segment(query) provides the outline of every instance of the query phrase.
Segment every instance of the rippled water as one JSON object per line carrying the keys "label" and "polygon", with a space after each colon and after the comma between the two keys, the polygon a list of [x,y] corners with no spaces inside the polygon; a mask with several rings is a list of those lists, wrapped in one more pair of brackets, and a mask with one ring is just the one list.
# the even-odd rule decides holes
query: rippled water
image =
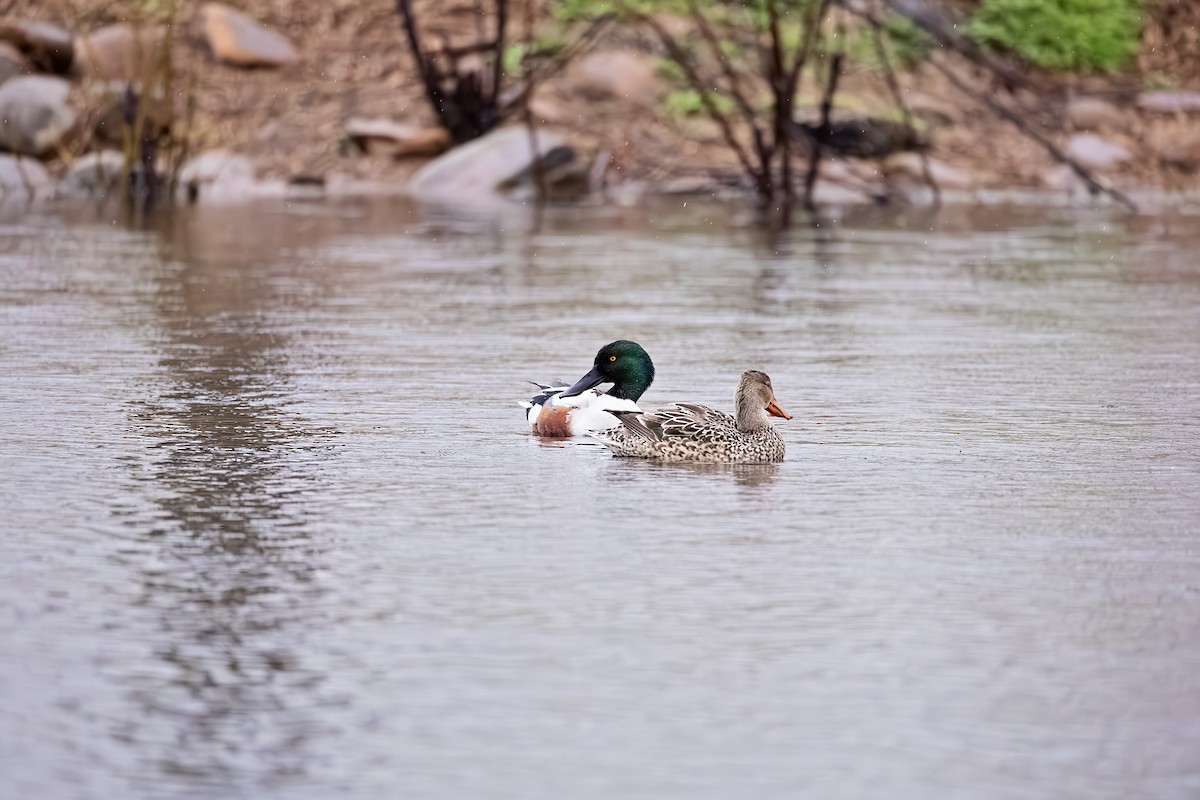
{"label": "rippled water", "polygon": [[[1047,211],[950,210],[931,218],[860,212],[772,239],[727,208],[556,211],[544,218],[466,219],[394,202],[196,210],[140,231],[93,212],[7,210],[0,232],[0,793],[15,798],[1016,798],[1197,798],[1200,780],[1200,217],[1139,218]],[[517,404],[531,379],[580,377],[598,346],[617,337],[643,342],[660,372],[643,405],[690,399],[729,408],[738,372],[764,368],[789,412],[787,462],[776,466],[694,468],[612,460],[600,447],[530,439]]]}

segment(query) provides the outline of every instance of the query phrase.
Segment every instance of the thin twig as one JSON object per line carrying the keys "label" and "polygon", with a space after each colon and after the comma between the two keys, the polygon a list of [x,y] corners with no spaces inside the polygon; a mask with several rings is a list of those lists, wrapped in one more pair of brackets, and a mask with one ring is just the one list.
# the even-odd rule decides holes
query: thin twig
{"label": "thin twig", "polygon": [[413,57],[416,62],[418,73],[426,92],[427,97],[434,111],[441,116],[445,111],[445,98],[440,86],[436,71],[432,64],[422,50],[419,35],[412,8],[411,0],[396,0],[397,10],[400,15]]}
{"label": "thin twig", "polygon": [[[903,97],[902,91],[893,69],[883,41],[881,30],[877,26],[871,25],[872,42],[883,69],[886,82],[893,97],[901,112],[903,123],[916,131],[912,115]],[[928,154],[924,148],[918,148],[918,155],[921,166],[923,178],[933,193],[934,207],[939,207],[942,201],[940,188],[933,177],[929,162]]]}
{"label": "thin twig", "polygon": [[671,59],[679,65],[692,89],[696,91],[701,103],[709,117],[716,122],[727,144],[734,153],[745,172],[755,180],[760,195],[768,201],[771,195],[770,175],[754,168],[742,144],[738,141],[729,118],[718,108],[712,99],[710,87],[700,77],[694,66],[688,53],[660,23],[649,15],[632,9],[622,0],[617,0],[618,7],[651,29],[659,38]]}
{"label": "thin twig", "polygon": [[495,50],[493,68],[493,81],[491,97],[488,102],[494,108],[498,102],[501,90],[503,75],[503,67],[508,9],[508,0],[496,0],[497,26],[497,32],[494,44]]}
{"label": "thin twig", "polygon": [[608,23],[612,21],[614,15],[609,13],[593,20],[576,41],[564,48],[545,64],[533,67],[520,84],[510,90],[499,102],[501,118],[505,118],[515,110],[520,110],[528,97],[532,95],[538,84],[552,78],[564,69],[570,61],[588,47]]}
{"label": "thin twig", "polygon": [[[993,98],[971,88],[951,70],[932,58],[928,63],[945,77],[955,88],[975,101],[988,107],[998,116],[1006,120],[1027,137],[1039,145],[1055,160],[1068,166],[1089,188],[1093,194],[1104,193],[1132,212],[1139,210],[1135,202],[1122,192],[1103,183],[1087,169],[1030,125],[1016,113]],[[859,7],[848,0],[838,0],[839,6],[869,23],[873,28],[881,29],[883,24],[876,15]],[[969,59],[981,66],[1004,77],[1004,70],[994,65],[987,59],[982,61]],[[891,10],[909,16],[892,0],[883,0]],[[917,19],[910,17],[916,24]]]}
{"label": "thin twig", "polygon": [[1070,167],[1076,175],[1088,185],[1093,194],[1103,192],[1133,213],[1139,211],[1135,202],[1122,192],[1101,182],[1088,170],[1037,131],[1032,128],[1018,115],[992,98],[977,92],[969,87],[951,71],[942,65],[931,62],[958,90],[989,107],[995,113],[1015,126],[1018,130],[1041,146],[1057,161]]}
{"label": "thin twig", "polygon": [[695,0],[688,0],[688,10],[701,36],[709,46],[726,79],[729,86],[730,95],[745,115],[753,117],[754,111],[743,92],[740,79],[728,56],[724,51],[708,20],[698,6]]}
{"label": "thin twig", "polygon": [[[823,132],[828,132],[833,101],[841,71],[841,63],[844,55],[840,52],[833,55],[830,66],[828,81],[820,109],[820,119],[818,131]],[[813,194],[819,170],[819,166],[823,148],[819,137],[812,137],[811,142],[811,147],[809,159],[809,166],[805,181],[804,204],[810,211],[814,209]]]}

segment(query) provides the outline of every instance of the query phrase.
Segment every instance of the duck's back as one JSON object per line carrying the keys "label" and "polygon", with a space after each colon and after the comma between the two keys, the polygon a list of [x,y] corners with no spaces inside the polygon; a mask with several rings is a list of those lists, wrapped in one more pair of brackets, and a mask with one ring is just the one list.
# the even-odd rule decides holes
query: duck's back
{"label": "duck's back", "polygon": [[695,461],[761,463],[783,461],[784,445],[782,438],[772,425],[751,433],[740,432],[732,415],[700,405],[681,403],[677,407],[659,410],[651,414],[621,414],[622,426],[595,436],[618,457],[645,458],[666,461]]}

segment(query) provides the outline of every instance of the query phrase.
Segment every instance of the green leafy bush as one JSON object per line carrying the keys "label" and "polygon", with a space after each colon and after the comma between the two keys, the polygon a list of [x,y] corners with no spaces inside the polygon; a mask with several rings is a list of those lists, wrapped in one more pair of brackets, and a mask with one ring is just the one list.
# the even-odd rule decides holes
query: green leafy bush
{"label": "green leafy bush", "polygon": [[1037,65],[1055,70],[1111,72],[1123,66],[1136,54],[1141,27],[1142,0],[984,0],[969,25],[970,34],[978,41],[987,46],[1012,50]]}

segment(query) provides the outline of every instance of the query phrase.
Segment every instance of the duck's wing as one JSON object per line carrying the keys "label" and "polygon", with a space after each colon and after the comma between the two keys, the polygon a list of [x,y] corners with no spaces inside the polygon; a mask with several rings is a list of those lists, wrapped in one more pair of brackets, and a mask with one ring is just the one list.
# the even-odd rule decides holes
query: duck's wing
{"label": "duck's wing", "polygon": [[675,407],[660,409],[650,414],[617,414],[625,431],[649,443],[663,442],[673,438],[684,438],[697,441],[727,440],[731,433],[736,433],[736,422],[732,415],[697,404],[679,402]]}

